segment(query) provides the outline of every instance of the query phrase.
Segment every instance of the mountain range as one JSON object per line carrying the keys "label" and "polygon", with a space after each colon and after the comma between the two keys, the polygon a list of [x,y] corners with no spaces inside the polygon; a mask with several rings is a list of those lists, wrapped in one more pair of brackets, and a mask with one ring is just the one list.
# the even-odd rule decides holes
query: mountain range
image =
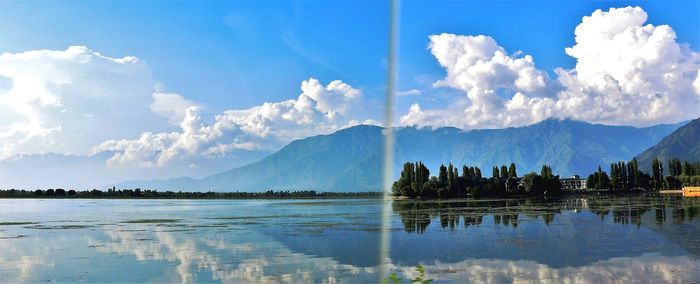
{"label": "mountain range", "polygon": [[[600,165],[604,167],[613,162],[632,159],[636,155],[653,146],[685,123],[659,125],[641,128],[626,126],[611,126],[564,119],[549,119],[533,125],[521,127],[464,131],[456,128],[426,128],[402,127],[395,130],[396,139],[394,161],[396,177],[403,162],[422,160],[435,173],[441,163],[465,164],[480,167],[484,175],[490,176],[492,166],[516,163],[519,175],[538,170],[544,164],[550,165],[555,173],[565,176],[576,174],[586,176]],[[362,125],[344,129],[328,135],[320,135],[294,141],[276,152],[253,163],[199,179],[184,178],[161,180],[120,182],[117,187],[155,188],[160,190],[237,191],[291,190],[312,189],[323,191],[357,191],[380,190],[381,186],[383,151],[383,129],[377,126]]]}
{"label": "mountain range", "polygon": [[657,144],[644,151],[636,157],[642,169],[650,169],[653,159],[657,158],[665,164],[670,159],[677,158],[683,161],[700,162],[700,118],[689,122],[664,138]]}
{"label": "mountain range", "polygon": [[175,176],[186,176],[198,178],[206,177],[214,173],[249,164],[267,156],[272,152],[237,150],[224,156],[214,159],[203,157],[197,157],[169,164],[164,167],[111,167],[105,162],[116,153],[109,151],[104,151],[89,156],[79,155],[48,153],[17,156],[4,160],[0,160],[0,188],[12,188],[32,190],[39,188],[58,188],[91,189],[101,185],[114,184],[127,180],[137,180],[167,178]]}

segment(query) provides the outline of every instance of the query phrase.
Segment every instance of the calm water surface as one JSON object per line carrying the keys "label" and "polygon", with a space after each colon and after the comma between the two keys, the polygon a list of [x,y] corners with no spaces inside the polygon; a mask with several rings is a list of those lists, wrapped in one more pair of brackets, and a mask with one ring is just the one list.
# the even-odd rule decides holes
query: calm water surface
{"label": "calm water surface", "polygon": [[[34,200],[0,199],[0,282],[294,282],[376,282],[382,202],[378,200]],[[428,276],[438,281],[473,282],[585,282],[598,283],[621,282],[700,282],[700,199],[685,199],[679,196],[640,195],[628,197],[592,197],[551,200],[525,199],[436,202],[396,201],[392,202],[391,242],[390,269],[405,280],[417,276],[415,265],[423,264]]]}

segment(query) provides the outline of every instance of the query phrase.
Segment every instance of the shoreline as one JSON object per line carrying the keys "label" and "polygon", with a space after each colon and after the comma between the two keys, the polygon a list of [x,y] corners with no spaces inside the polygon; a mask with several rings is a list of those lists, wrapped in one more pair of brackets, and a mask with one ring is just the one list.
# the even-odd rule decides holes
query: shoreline
{"label": "shoreline", "polygon": [[[57,199],[61,200],[82,199],[93,200],[97,199],[114,200],[310,200],[349,199],[383,199],[384,195],[382,191],[360,192],[319,192],[314,194],[295,192],[195,192],[151,192],[152,196],[147,192],[140,195],[132,195],[131,193],[94,195],[90,192],[81,191],[74,194],[56,195],[35,195],[34,192],[17,190],[13,192],[9,190],[0,190],[0,199]],[[467,200],[506,199],[539,198],[559,198],[583,196],[649,194],[682,195],[683,190],[654,190],[636,191],[628,190],[620,191],[598,190],[581,190],[565,192],[554,195],[528,195],[518,194],[499,196],[466,197],[454,198],[425,198],[390,195],[389,199],[393,201],[434,201]]]}
{"label": "shoreline", "polygon": [[68,196],[53,197],[49,196],[0,196],[0,199],[32,199],[55,200],[76,200],[80,199],[91,200],[307,200],[342,199],[382,199],[383,195],[365,195],[351,196],[334,196],[304,197],[223,197],[146,197],[124,196],[120,197],[110,196],[99,197],[81,196],[72,197]]}

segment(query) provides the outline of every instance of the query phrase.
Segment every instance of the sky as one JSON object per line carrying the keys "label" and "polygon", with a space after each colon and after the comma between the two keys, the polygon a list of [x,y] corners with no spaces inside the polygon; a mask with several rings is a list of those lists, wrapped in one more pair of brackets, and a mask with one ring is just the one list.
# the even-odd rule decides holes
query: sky
{"label": "sky", "polygon": [[[682,121],[700,116],[697,93],[691,85],[697,77],[698,64],[697,54],[700,43],[700,1],[471,1],[454,2],[448,1],[403,1],[402,5],[399,65],[399,88],[406,96],[398,98],[398,110],[409,110],[409,114],[397,112],[401,124],[425,126],[454,126],[467,129],[484,128],[498,128],[527,125],[549,117],[570,118],[603,124],[641,126]],[[543,76],[544,83],[536,90],[529,86],[514,86],[512,82],[496,82],[520,72],[519,79],[526,80],[523,72],[533,72]],[[621,86],[621,94],[602,88],[606,73]],[[684,82],[657,82],[655,78],[665,76],[685,76]],[[494,42],[495,47],[473,41],[467,37],[480,35],[487,37]],[[524,66],[502,62],[528,57],[533,60]],[[442,34],[461,36],[452,40],[447,36],[431,41],[428,36]],[[491,56],[497,48],[506,56],[500,59]],[[442,45],[451,50],[435,50],[431,44]],[[597,9],[604,13],[596,17],[590,17]],[[576,29],[580,26],[582,35],[577,39]],[[577,46],[578,52],[565,49]],[[474,52],[487,52],[483,57]],[[584,24],[583,17],[592,18]],[[674,85],[688,87],[674,89]],[[510,73],[498,68],[509,68]]]}
{"label": "sky", "polygon": [[[122,170],[116,179],[144,178],[180,176],[189,171],[202,175],[217,170],[202,165],[215,161],[244,160],[239,157],[275,151],[295,139],[327,133],[358,124],[382,124],[386,89],[390,3],[379,1],[0,1],[0,164],[53,153],[93,159],[105,175]],[[536,1],[401,1],[399,14],[398,73],[395,124],[401,126],[437,127],[448,126],[471,129],[525,126],[554,116],[604,124],[642,126],[682,121],[700,116],[700,1]]]}

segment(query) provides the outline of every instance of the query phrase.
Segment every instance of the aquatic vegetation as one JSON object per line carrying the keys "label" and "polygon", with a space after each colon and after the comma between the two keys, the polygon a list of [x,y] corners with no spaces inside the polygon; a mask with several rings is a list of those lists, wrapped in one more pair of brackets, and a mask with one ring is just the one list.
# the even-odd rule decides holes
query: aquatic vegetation
{"label": "aquatic vegetation", "polygon": [[132,219],[134,220],[129,220],[122,222],[125,223],[129,224],[133,224],[162,223],[172,223],[181,221],[181,219]]}
{"label": "aquatic vegetation", "polygon": [[26,235],[18,235],[14,236],[0,236],[0,240],[7,239],[15,239],[24,238],[28,236]]}
{"label": "aquatic vegetation", "polygon": [[[415,269],[418,274],[415,278],[406,280],[410,283],[429,284],[433,282],[433,279],[428,279],[425,274],[425,269],[422,265],[418,264],[420,265],[416,265]],[[385,279],[384,283],[399,284],[403,282],[403,279],[399,277],[394,273],[391,273],[387,279]]]}
{"label": "aquatic vegetation", "polygon": [[0,226],[7,225],[30,225],[37,224],[39,223],[33,222],[27,222],[19,221],[17,222],[0,222]]}
{"label": "aquatic vegetation", "polygon": [[33,226],[28,226],[24,228],[27,228],[32,229],[51,230],[55,229],[59,230],[66,229],[83,229],[92,227],[94,226],[86,225],[60,225],[56,226],[42,225],[37,225]]}

